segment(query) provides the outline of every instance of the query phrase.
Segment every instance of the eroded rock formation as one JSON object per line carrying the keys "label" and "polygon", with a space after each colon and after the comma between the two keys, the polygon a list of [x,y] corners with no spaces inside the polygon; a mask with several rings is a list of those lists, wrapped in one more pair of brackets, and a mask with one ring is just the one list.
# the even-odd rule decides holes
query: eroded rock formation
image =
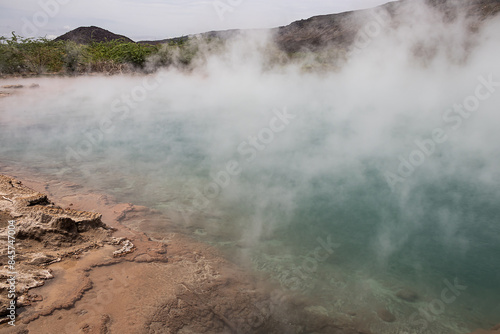
{"label": "eroded rock formation", "polygon": [[[101,215],[97,213],[67,209],[63,209],[50,202],[46,195],[35,191],[25,186],[19,181],[8,176],[0,175],[0,262],[1,266],[0,273],[0,316],[4,317],[7,313],[7,307],[13,299],[18,307],[29,305],[32,299],[28,294],[28,290],[43,285],[47,279],[53,278],[52,272],[47,266],[69,256],[73,256],[87,249],[94,248],[100,243],[106,242],[111,232],[101,220]],[[10,284],[8,279],[15,283]],[[11,286],[16,290],[13,292]]]}

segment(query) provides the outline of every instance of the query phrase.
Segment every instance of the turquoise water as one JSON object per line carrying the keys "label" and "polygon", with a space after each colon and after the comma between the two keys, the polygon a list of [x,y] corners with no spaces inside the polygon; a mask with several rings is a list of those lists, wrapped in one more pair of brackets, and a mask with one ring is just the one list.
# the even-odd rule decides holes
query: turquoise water
{"label": "turquoise water", "polygon": [[[314,311],[334,317],[361,317],[375,333],[463,333],[498,323],[500,288],[500,191],[498,133],[500,92],[491,92],[467,118],[452,110],[455,103],[466,103],[488,76],[498,81],[500,70],[496,61],[478,59],[463,67],[415,69],[403,62],[379,67],[353,63],[332,74],[305,74],[293,68],[269,73],[218,68],[202,75],[168,72],[149,77],[146,90],[143,77],[84,77],[72,79],[35,79],[21,83],[40,82],[41,88],[0,100],[0,154],[4,165],[33,168],[49,177],[80,183],[115,196],[120,201],[146,205],[164,212],[182,230],[225,251],[231,258],[245,266],[268,274],[286,289],[308,296]],[[397,319],[392,323],[380,321],[374,311],[386,307]],[[411,289],[419,298],[412,303],[395,296],[402,289]],[[154,88],[149,87],[155,80],[162,81]]]}

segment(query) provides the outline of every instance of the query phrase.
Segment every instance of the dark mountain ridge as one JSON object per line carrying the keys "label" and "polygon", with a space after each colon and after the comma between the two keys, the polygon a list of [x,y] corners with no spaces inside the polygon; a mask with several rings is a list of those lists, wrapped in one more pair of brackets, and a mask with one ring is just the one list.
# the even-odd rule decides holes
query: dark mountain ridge
{"label": "dark mountain ridge", "polygon": [[126,42],[135,42],[127,37],[122,35],[118,35],[111,32],[107,30],[94,26],[88,27],[80,27],[75,29],[60,36],[55,39],[57,41],[72,41],[79,44],[89,44],[93,42],[103,42],[116,40],[120,40]]}
{"label": "dark mountain ridge", "polygon": [[382,25],[386,24],[397,25],[399,11],[403,6],[419,2],[425,3],[429,6],[443,13],[447,20],[454,21],[460,14],[470,17],[475,17],[477,24],[500,12],[500,0],[402,0],[392,2],[370,9],[360,10],[334,14],[315,16],[308,19],[296,21],[286,26],[273,29],[276,43],[285,51],[294,52],[304,48],[311,50],[316,50],[328,45],[334,45],[342,47],[347,47],[353,43],[361,29],[371,22],[377,22]]}

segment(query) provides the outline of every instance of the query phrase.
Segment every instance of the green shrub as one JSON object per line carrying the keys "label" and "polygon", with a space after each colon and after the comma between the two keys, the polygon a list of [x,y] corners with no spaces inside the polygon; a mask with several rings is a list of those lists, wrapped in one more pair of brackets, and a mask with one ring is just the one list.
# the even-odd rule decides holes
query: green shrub
{"label": "green shrub", "polygon": [[[162,45],[149,45],[117,40],[106,42],[95,42],[88,45],[83,45],[70,41],[56,41],[45,38],[23,38],[12,32],[12,37],[0,37],[0,74],[17,74],[30,73],[34,74],[49,73],[73,73],[96,72],[114,73],[128,71],[139,71],[152,72],[160,67],[175,66],[182,68],[188,68],[196,57],[211,49],[208,45],[214,46],[214,50],[221,48],[221,42],[195,41],[187,37],[183,37],[172,40]],[[200,42],[202,47],[200,53]]]}
{"label": "green shrub", "polygon": [[85,50],[85,55],[87,62],[91,63],[108,62],[113,62],[117,64],[129,64],[139,68],[143,68],[149,56],[158,51],[158,47],[147,45],[142,45],[137,43],[125,42],[114,40],[116,41],[104,42],[96,42],[89,45]]}
{"label": "green shrub", "polygon": [[0,37],[0,72],[5,73],[32,73],[55,72],[61,71],[64,66],[64,47],[63,43],[49,40],[45,38],[23,38],[18,36],[13,33],[11,38]]}
{"label": "green shrub", "polygon": [[95,43],[88,45],[82,45],[69,41],[55,41],[44,38],[23,38],[13,33],[11,38],[0,37],[0,73],[5,74],[36,73],[78,73],[88,71],[109,71],[113,69],[135,68],[142,69],[145,65],[148,58],[159,51],[162,46],[143,45],[131,42],[115,41]]}

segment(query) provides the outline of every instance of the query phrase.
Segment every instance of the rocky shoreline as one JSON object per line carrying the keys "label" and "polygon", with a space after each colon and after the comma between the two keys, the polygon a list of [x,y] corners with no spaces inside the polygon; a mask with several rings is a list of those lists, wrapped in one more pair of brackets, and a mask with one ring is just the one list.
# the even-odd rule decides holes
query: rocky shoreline
{"label": "rocky shoreline", "polygon": [[[370,333],[367,323],[360,323],[347,318],[332,319],[313,306],[315,302],[284,291],[261,278],[250,277],[248,272],[227,260],[214,248],[176,232],[162,234],[162,240],[153,241],[150,237],[126,226],[140,220],[162,220],[167,231],[171,223],[155,211],[128,203],[116,203],[110,196],[86,192],[79,186],[57,181],[47,182],[23,178],[23,181],[0,175],[1,251],[2,265],[8,265],[6,235],[8,221],[14,220],[16,229],[17,312],[15,326],[8,325],[8,293],[3,285],[0,299],[3,323],[0,327],[1,333],[109,333],[113,332],[142,333]],[[45,193],[49,194],[59,205],[54,204]]]}
{"label": "rocky shoreline", "polygon": [[[314,307],[314,301],[292,294],[249,274],[223,257],[216,249],[179,233],[163,233],[162,240],[153,241],[149,236],[125,226],[138,221],[157,221],[162,219],[166,229],[174,231],[168,220],[155,211],[128,203],[116,203],[110,196],[83,191],[81,186],[55,181],[46,183],[36,180],[20,180],[0,174],[0,258],[3,266],[0,299],[2,323],[0,329],[1,333],[110,333],[114,332],[135,333],[311,333],[376,334],[369,330],[369,322],[346,318],[332,319],[321,312],[321,307]],[[17,230],[16,241],[16,314],[15,326],[8,325],[8,287],[5,283],[8,276],[8,221],[14,221]],[[500,334],[500,325],[490,330],[477,330],[473,334]],[[61,205],[56,205],[41,191],[45,191]]]}
{"label": "rocky shoreline", "polygon": [[[34,191],[23,185],[21,181],[6,176],[0,175],[0,212],[1,216],[0,227],[0,261],[4,268],[0,269],[0,275],[2,279],[0,290],[10,292],[8,280],[13,272],[17,272],[17,276],[13,284],[16,290],[15,295],[15,300],[18,307],[26,306],[37,300],[37,296],[29,293],[29,290],[43,285],[47,279],[53,278],[51,270],[46,267],[60,261],[64,258],[78,255],[87,250],[96,247],[98,243],[108,242],[111,230],[102,223],[100,214],[69,209],[65,210],[50,203],[46,195]],[[6,299],[11,294],[3,293],[0,297],[0,316],[5,317],[8,313],[7,307],[13,298]],[[7,322],[10,318],[3,318],[1,322]]]}

